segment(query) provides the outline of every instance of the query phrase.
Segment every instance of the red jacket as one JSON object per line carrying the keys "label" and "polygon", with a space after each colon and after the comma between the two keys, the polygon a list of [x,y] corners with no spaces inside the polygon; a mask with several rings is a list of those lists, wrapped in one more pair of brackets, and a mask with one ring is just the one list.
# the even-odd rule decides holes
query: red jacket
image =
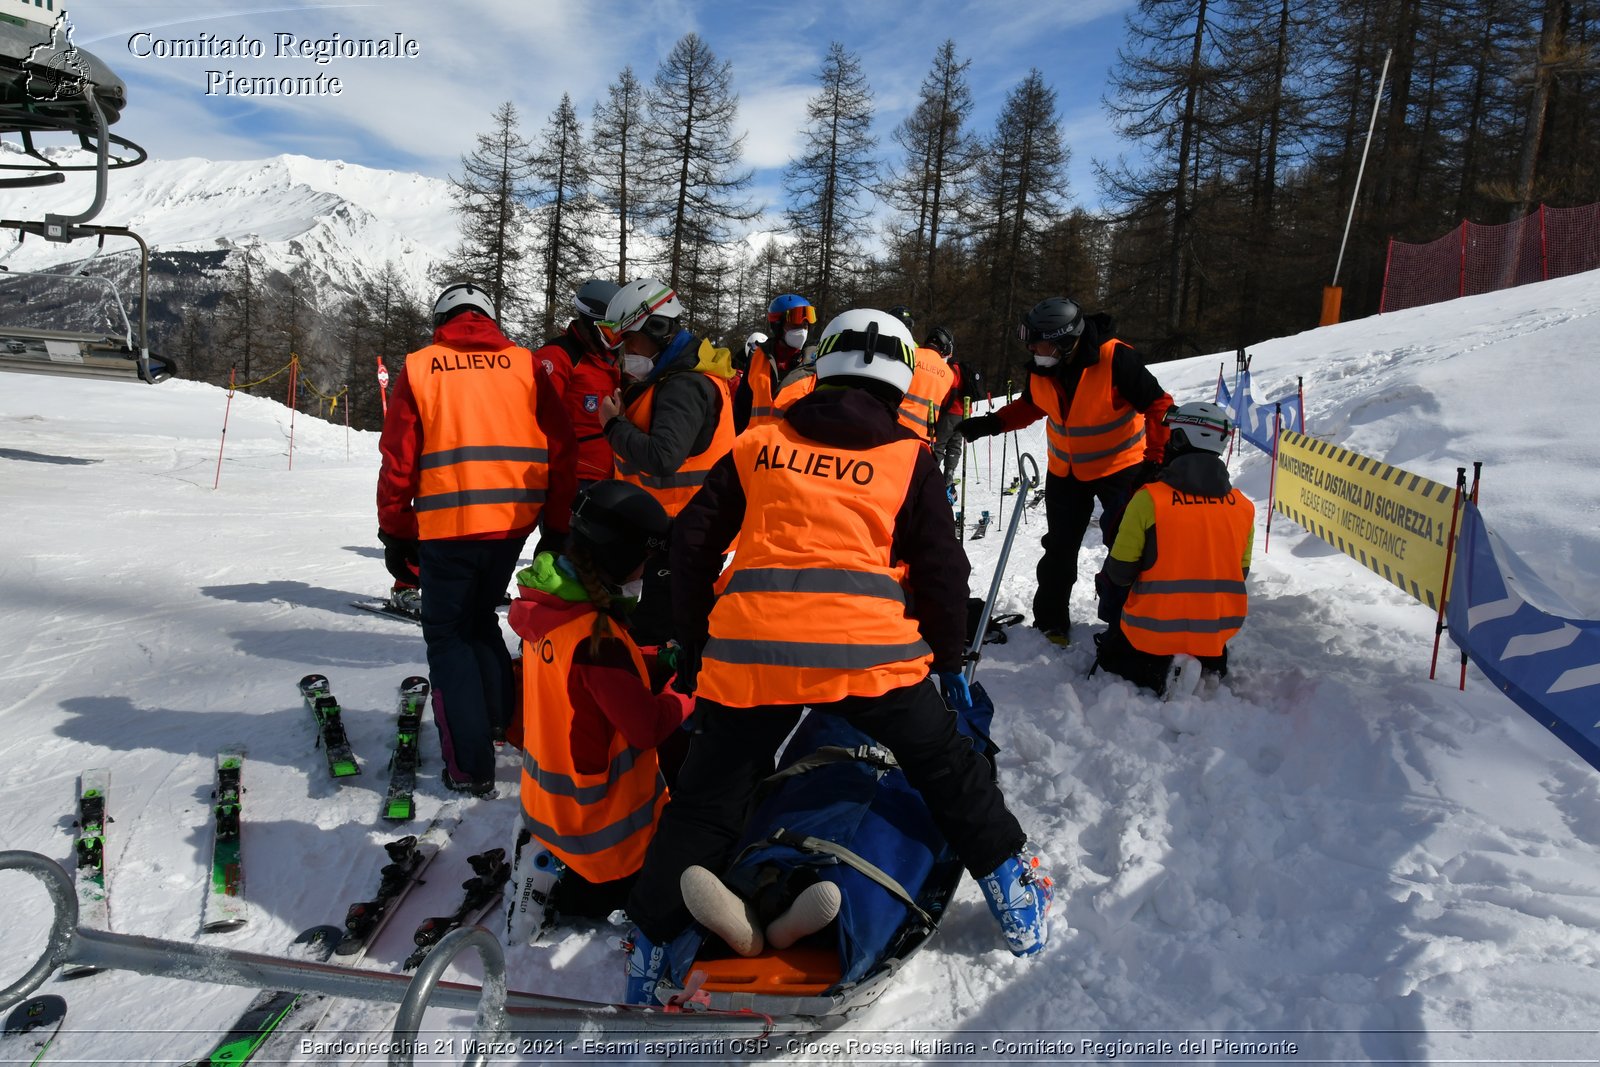
{"label": "red jacket", "polygon": [[[604,640],[597,656],[586,641],[580,644],[566,688],[574,713],[570,742],[574,766],[582,773],[598,773],[606,768],[612,737],[619,731],[631,747],[652,750],[679,729],[693,706],[693,699],[668,686],[654,694],[641,683],[629,654],[621,641]],[[510,611],[510,625],[519,636],[534,643],[575,614],[592,610],[588,603],[570,603],[553,594],[523,586]]]}
{"label": "red jacket", "polygon": [[562,400],[576,440],[576,478],[584,482],[610,479],[614,473],[612,448],[604,435],[599,415],[600,401],[620,387],[620,370],[607,354],[597,352],[587,346],[574,320],[561,337],[553,339],[534,353]]}
{"label": "red jacket", "polygon": [[[411,539],[418,538],[417,517],[412,505],[420,484],[419,459],[423,450],[423,429],[419,409],[405,373],[397,373],[379,445],[382,460],[377,489],[379,529],[393,537]],[[571,505],[575,493],[574,446],[572,431],[555,390],[542,388],[536,391],[536,410],[530,413],[548,437],[549,484],[541,518],[546,529],[567,532]],[[456,316],[434,331],[433,343],[466,352],[502,350],[512,345],[491,319],[470,310]],[[507,539],[529,535],[531,528],[475,535],[466,539]]]}

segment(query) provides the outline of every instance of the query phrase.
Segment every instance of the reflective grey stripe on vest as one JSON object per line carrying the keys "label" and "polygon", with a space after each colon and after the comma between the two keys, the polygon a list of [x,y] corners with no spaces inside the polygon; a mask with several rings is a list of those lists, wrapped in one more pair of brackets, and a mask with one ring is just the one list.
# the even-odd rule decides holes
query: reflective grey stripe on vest
{"label": "reflective grey stripe on vest", "polygon": [[702,485],[710,472],[706,470],[686,472],[678,472],[666,475],[652,475],[643,473],[635,466],[618,457],[616,463],[618,472],[628,477],[637,478],[643,486],[659,489],[668,489]]}
{"label": "reflective grey stripe on vest", "polygon": [[532,835],[548,846],[576,855],[593,855],[617,846],[634,834],[652,824],[655,806],[665,789],[664,781],[658,773],[652,796],[640,807],[614,822],[589,833],[576,835],[562,835],[532,816],[524,806],[523,814],[526,825]]}
{"label": "reflective grey stripe on vest", "polygon": [[546,499],[546,491],[542,489],[513,488],[509,489],[483,489],[434,494],[414,498],[413,509],[417,512],[422,512],[477,505],[504,504],[542,504]]}
{"label": "reflective grey stripe on vest", "polygon": [[467,462],[508,461],[536,463],[548,463],[547,449],[509,446],[465,446],[458,448],[423,454],[419,463],[419,469],[426,470]]}
{"label": "reflective grey stripe on vest", "polygon": [[900,645],[829,644],[711,637],[704,647],[703,658],[733,665],[754,665],[825,669],[858,670],[919,658],[932,652],[922,639]]}
{"label": "reflective grey stripe on vest", "polygon": [[1243,595],[1247,592],[1244,580],[1220,579],[1172,579],[1168,580],[1136,581],[1131,592],[1139,594],[1206,594],[1210,593]]}
{"label": "reflective grey stripe on vest", "polygon": [[752,406],[750,413],[750,419],[762,417],[774,416],[776,409],[770,406]]}
{"label": "reflective grey stripe on vest", "polygon": [[1145,438],[1145,431],[1142,425],[1138,432],[1109,448],[1087,453],[1073,453],[1071,458],[1073,463],[1080,464],[1116,455],[1136,445]]}
{"label": "reflective grey stripe on vest", "polygon": [[776,568],[761,568],[736,571],[730,579],[722,595],[767,592],[795,592],[811,594],[842,594],[883,598],[902,604],[906,602],[904,588],[891,576],[838,569],[815,569],[795,570]]}
{"label": "reflective grey stripe on vest", "polygon": [[1065,437],[1069,434],[1068,427],[1064,424],[1058,422],[1047,415],[1046,420],[1048,428],[1053,434]]}
{"label": "reflective grey stripe on vest", "polygon": [[1130,615],[1125,610],[1122,619],[1127,626],[1155,633],[1217,633],[1227,630],[1235,630],[1241,628],[1245,620],[1243,616],[1214,619],[1159,619]]}
{"label": "reflective grey stripe on vest", "polygon": [[1121,416],[1108,423],[1096,426],[1074,427],[1070,428],[1066,431],[1069,436],[1093,436],[1105,433],[1116,429],[1131,422],[1136,413],[1131,408]]}
{"label": "reflective grey stripe on vest", "polygon": [[607,769],[607,781],[596,785],[580,786],[570,775],[541,768],[531,754],[524,754],[523,769],[542,791],[548,794],[572,799],[584,806],[601,802],[605,799],[613,783],[636,765],[640,752],[636,748],[628,747],[614,757]]}
{"label": "reflective grey stripe on vest", "polygon": [[932,400],[908,394],[904,398],[904,403],[915,405],[915,410],[909,410],[903,405],[900,410],[900,414],[925,428],[931,427],[931,423],[929,419],[916,413],[916,411],[931,411],[934,406]]}

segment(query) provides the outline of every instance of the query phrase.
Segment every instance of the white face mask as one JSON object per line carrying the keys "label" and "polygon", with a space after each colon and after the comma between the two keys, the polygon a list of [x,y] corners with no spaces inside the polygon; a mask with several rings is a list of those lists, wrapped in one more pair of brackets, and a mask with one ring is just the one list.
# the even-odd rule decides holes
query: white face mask
{"label": "white face mask", "polygon": [[1050,356],[1036,355],[1033,357],[1036,365],[1041,368],[1049,368],[1055,366],[1059,361],[1059,356],[1053,355]]}
{"label": "white face mask", "polygon": [[789,348],[797,350],[804,349],[808,336],[808,331],[804,329],[791,329],[784,332],[784,341]]}
{"label": "white face mask", "polygon": [[654,361],[646,357],[629,353],[622,356],[621,363],[621,369],[626,376],[637,380],[647,377],[654,368]]}
{"label": "white face mask", "polygon": [[622,597],[635,599],[636,600],[641,596],[643,583],[643,578],[625,583],[620,586],[620,593]]}

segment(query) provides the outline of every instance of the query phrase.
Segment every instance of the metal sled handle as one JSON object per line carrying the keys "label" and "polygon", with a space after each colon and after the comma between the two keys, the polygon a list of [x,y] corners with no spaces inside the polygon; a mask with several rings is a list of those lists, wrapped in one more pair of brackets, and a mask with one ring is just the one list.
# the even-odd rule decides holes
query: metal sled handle
{"label": "metal sled handle", "polygon": [[1031,454],[1023,453],[1019,458],[1019,505],[1014,509],[1000,554],[997,560],[989,592],[972,641],[965,670],[966,679],[970,685],[974,677],[983,641],[998,593],[1021,517],[1026,508],[1027,494],[1039,484],[1040,478],[1037,462]]}

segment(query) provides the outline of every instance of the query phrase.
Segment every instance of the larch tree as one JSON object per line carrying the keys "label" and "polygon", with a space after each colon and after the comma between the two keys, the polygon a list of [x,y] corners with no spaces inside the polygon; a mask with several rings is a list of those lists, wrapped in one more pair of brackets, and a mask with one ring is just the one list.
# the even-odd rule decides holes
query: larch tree
{"label": "larch tree", "polygon": [[826,321],[835,310],[842,289],[847,288],[851,262],[860,255],[861,240],[868,232],[869,205],[867,195],[877,175],[876,139],[872,134],[872,92],[862,72],[859,58],[838,42],[831,43],[818,75],[820,91],[809,99],[801,154],[790,161],[784,181],[791,200],[787,213],[790,228],[800,236],[802,247],[807,251],[805,288],[816,307],[819,321]]}

